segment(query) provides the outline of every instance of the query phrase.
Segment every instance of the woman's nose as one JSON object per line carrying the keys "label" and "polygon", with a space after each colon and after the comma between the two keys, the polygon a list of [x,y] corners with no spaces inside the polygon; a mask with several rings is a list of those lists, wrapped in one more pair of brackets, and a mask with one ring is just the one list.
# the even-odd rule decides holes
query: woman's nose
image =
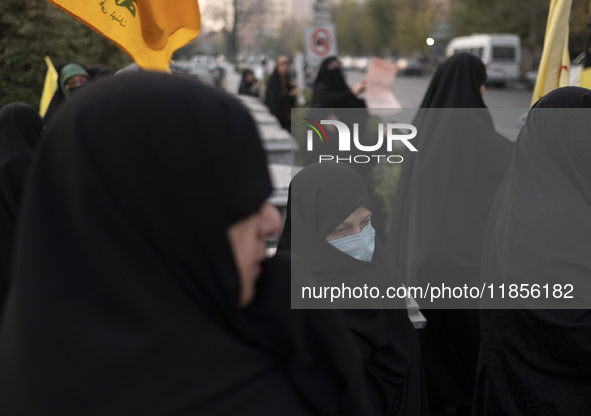
{"label": "woman's nose", "polygon": [[262,233],[264,237],[268,237],[276,234],[280,232],[282,225],[282,219],[280,214],[276,207],[269,202],[265,202],[263,206],[262,214]]}

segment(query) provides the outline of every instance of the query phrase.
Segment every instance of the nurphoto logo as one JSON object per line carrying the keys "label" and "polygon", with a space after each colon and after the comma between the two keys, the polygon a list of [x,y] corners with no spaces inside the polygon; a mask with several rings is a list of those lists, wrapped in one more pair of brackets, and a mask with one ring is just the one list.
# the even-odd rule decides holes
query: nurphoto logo
{"label": "nurphoto logo", "polygon": [[[361,143],[359,139],[359,123],[353,123],[353,135],[348,125],[341,121],[331,119],[327,120],[320,120],[320,123],[304,117],[304,125],[309,127],[312,130],[307,130],[307,151],[311,152],[314,151],[314,132],[320,140],[320,145],[328,143],[328,136],[322,125],[334,126],[337,130],[338,134],[338,152],[351,152],[351,138],[352,136],[354,146],[358,151],[372,154],[361,154],[344,156],[320,154],[318,162],[329,161],[356,163],[368,163],[373,160],[380,164],[383,161],[390,163],[401,163],[403,160],[403,156],[390,154],[396,146],[395,143],[402,143],[412,152],[418,152],[417,148],[409,141],[417,135],[417,128],[411,124],[399,123],[378,123],[378,134],[377,143],[370,145]],[[388,154],[375,154],[383,148],[385,142],[386,146],[385,150]]]}

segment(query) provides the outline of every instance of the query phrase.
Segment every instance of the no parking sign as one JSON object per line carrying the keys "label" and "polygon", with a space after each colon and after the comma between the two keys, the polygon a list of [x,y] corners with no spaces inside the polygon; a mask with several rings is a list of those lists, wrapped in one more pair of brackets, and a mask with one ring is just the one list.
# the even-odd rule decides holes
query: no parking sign
{"label": "no parking sign", "polygon": [[318,65],[327,57],[337,55],[337,48],[334,24],[324,24],[307,28],[305,33],[306,45],[306,55],[308,62],[314,65]]}

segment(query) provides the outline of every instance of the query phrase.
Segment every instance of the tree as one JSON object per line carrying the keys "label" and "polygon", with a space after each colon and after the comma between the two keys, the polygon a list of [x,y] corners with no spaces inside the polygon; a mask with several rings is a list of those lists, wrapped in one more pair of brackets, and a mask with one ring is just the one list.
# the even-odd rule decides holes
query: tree
{"label": "tree", "polygon": [[362,4],[350,0],[346,0],[332,8],[340,54],[363,55],[373,54],[379,56],[398,54],[410,54],[414,52],[422,52],[425,47],[425,41],[436,19],[427,0],[368,0]]}
{"label": "tree", "polygon": [[273,57],[277,57],[281,55],[287,55],[292,56],[299,52],[302,52],[304,47],[304,27],[299,23],[292,20],[283,22],[280,33],[277,37],[269,36],[262,36],[261,43],[262,51],[267,55]]}
{"label": "tree", "polygon": [[230,61],[234,62],[237,55],[240,51],[239,35],[256,31],[265,15],[265,7],[264,0],[216,0],[216,3],[208,3],[208,7],[204,10],[204,14],[219,23],[226,38],[227,52],[227,56]]}
{"label": "tree", "polygon": [[1,0],[0,8],[0,63],[0,107],[12,102],[23,102],[38,107],[46,71],[44,56],[48,55],[56,66],[69,61],[76,61],[88,65],[100,63],[113,69],[118,69],[131,62],[130,58],[115,45],[72,17],[44,1],[32,0]]}
{"label": "tree", "polygon": [[[524,62],[529,66],[541,56],[549,10],[550,0],[459,0],[455,0],[452,12],[452,21],[455,28],[455,36],[469,35],[473,33],[514,33],[521,37],[524,53]],[[573,0],[569,24],[569,49],[573,59],[584,47],[586,26],[589,15],[589,0]]]}
{"label": "tree", "polygon": [[385,54],[391,54],[392,41],[396,32],[396,26],[397,12],[394,0],[367,0],[365,6],[366,18],[364,19],[363,34],[366,41],[366,54],[380,55]]}
{"label": "tree", "polygon": [[410,55],[414,52],[424,52],[426,45],[425,41],[433,28],[436,17],[431,6],[427,0],[395,0],[394,3],[393,13],[395,20],[391,44],[392,48],[400,54],[405,55]]}
{"label": "tree", "polygon": [[343,1],[342,3],[333,5],[333,11],[332,11],[339,51],[341,55],[364,55],[367,48],[365,46],[365,38],[362,34],[365,21],[367,17],[363,6],[356,2],[350,1]]}

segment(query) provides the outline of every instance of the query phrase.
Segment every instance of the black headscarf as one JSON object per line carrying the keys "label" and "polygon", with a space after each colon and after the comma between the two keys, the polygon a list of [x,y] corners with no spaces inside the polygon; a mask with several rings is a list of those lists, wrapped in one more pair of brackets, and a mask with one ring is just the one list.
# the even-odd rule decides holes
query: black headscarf
{"label": "black headscarf", "polygon": [[365,108],[365,102],[354,95],[347,84],[340,66],[328,70],[328,66],[332,63],[339,60],[335,57],[328,57],[322,63],[318,72],[314,85],[311,107],[316,108]]}
{"label": "black headscarf", "polygon": [[2,308],[9,281],[9,274],[14,232],[20,204],[21,196],[29,166],[32,160],[33,152],[43,128],[42,120],[35,109],[28,105],[20,103],[7,104],[0,111],[0,258],[0,317],[2,313]]}
{"label": "black headscarf", "polygon": [[[257,212],[272,190],[262,145],[252,118],[237,100],[188,78],[147,72],[121,75],[92,83],[65,103],[56,121],[48,127],[32,174],[19,232],[15,279],[0,331],[0,414],[89,415],[356,414],[351,373],[343,363],[336,370],[320,372],[330,383],[322,390],[307,378],[318,368],[334,367],[339,357],[327,357],[317,345],[334,341],[313,330],[316,349],[307,348],[307,322],[282,311],[277,312],[276,338],[294,343],[293,351],[304,351],[304,355],[281,356],[272,337],[258,339],[270,329],[256,317],[256,310],[269,306],[253,304],[253,316],[238,308],[239,280],[227,234],[228,226]],[[266,266],[262,281],[276,286],[286,281],[275,273],[289,270],[280,259]],[[328,331],[341,341],[340,332]],[[318,398],[319,391],[330,395]]]}
{"label": "black headscarf", "polygon": [[442,63],[436,72],[422,101],[420,108],[486,108],[480,92],[480,86],[484,84],[487,80],[486,68],[479,58],[469,53],[459,53],[452,56]]}
{"label": "black headscarf", "polygon": [[265,104],[269,109],[272,114],[276,117],[282,127],[290,132],[291,128],[291,109],[294,105],[295,101],[295,96],[290,95],[289,93],[294,87],[290,82],[288,72],[284,78],[279,73],[276,67],[268,79],[265,95]]}
{"label": "black headscarf", "polygon": [[258,97],[257,91],[253,91],[252,87],[256,81],[254,82],[248,82],[247,80],[247,76],[249,75],[253,75],[254,77],[254,73],[251,69],[246,69],[242,72],[242,76],[241,81],[239,87],[238,94],[249,95],[253,96]]}
{"label": "black headscarf", "polygon": [[89,66],[88,66],[87,70],[89,75],[93,80],[114,75],[115,75],[116,71],[112,70],[112,69],[100,64],[94,64]]}
{"label": "black headscarf", "polygon": [[538,101],[530,112],[517,140],[512,160],[494,203],[485,242],[481,277],[484,281],[529,284],[551,282],[550,292],[555,284],[574,284],[573,298],[564,307],[583,307],[587,309],[553,310],[481,310],[482,345],[476,399],[478,415],[587,415],[591,406],[591,258],[591,119],[591,91],[576,87],[564,87],[551,92]]}
{"label": "black headscarf", "polygon": [[[384,249],[377,238],[372,262],[361,261],[341,252],[326,241],[326,236],[360,206],[372,209],[369,187],[362,175],[349,165],[332,163],[317,163],[304,168],[293,178],[290,189],[286,222],[278,247],[289,249],[301,256],[302,260],[312,272],[319,286],[340,286],[344,284],[351,287],[367,285],[378,286],[384,294],[387,286],[399,287],[400,282],[397,275],[390,266]],[[355,335],[364,359],[367,382],[374,405],[379,415],[422,415],[426,411],[420,355],[416,335],[408,318],[403,299],[391,300],[391,302],[399,301],[398,309],[384,310],[376,307],[376,303],[361,303],[369,309],[346,309],[342,311],[348,326]]]}
{"label": "black headscarf", "polygon": [[[469,54],[456,54],[444,62],[435,74],[413,124],[418,132],[412,143],[419,152],[406,152],[395,197],[387,249],[395,258],[399,269],[409,285],[463,286],[478,286],[481,254],[488,217],[494,196],[510,159],[511,143],[496,132],[490,114],[481,97],[480,87],[486,79],[485,67],[480,59]],[[479,340],[478,315],[476,310],[422,310],[428,321],[427,327],[419,332],[429,386],[430,399],[434,404],[464,407],[471,407]],[[474,308],[478,307],[477,299],[473,305],[464,305]]]}

